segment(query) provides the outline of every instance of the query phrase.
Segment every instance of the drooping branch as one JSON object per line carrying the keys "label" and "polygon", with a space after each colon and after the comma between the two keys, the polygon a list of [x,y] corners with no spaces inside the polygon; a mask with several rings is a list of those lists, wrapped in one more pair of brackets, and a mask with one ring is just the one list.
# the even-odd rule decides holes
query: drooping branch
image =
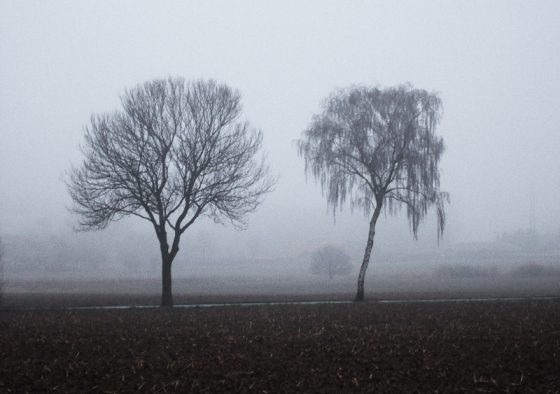
{"label": "drooping branch", "polygon": [[444,150],[443,140],[434,133],[441,114],[441,101],[437,95],[413,88],[409,84],[386,89],[359,87],[337,91],[325,101],[323,113],[315,116],[298,143],[299,154],[305,159],[306,172],[318,180],[333,212],[349,198],[353,207],[358,206],[367,214],[377,205],[376,201],[387,201],[384,207],[393,213],[398,205],[405,206],[413,234],[417,235],[418,226],[430,207],[435,206],[438,219],[438,240],[443,231],[445,222],[444,208],[449,199],[448,194],[439,190],[440,178],[438,165]]}

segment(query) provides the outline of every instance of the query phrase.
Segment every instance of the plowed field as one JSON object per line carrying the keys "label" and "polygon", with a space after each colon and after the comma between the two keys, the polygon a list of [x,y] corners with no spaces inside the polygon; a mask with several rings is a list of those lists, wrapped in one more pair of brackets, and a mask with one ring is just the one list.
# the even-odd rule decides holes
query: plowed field
{"label": "plowed field", "polygon": [[164,310],[160,309],[0,311],[0,392],[205,392],[212,393],[235,392],[269,393],[288,392],[326,393],[357,392],[560,392],[560,301],[511,301],[507,302],[458,302],[387,304],[368,302],[359,304],[247,306]]}

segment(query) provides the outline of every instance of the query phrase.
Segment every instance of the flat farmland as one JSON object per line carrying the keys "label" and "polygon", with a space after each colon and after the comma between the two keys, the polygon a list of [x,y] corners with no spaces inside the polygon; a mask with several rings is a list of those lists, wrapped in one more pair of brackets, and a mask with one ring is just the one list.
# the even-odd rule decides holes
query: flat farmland
{"label": "flat farmland", "polygon": [[[335,300],[353,300],[356,284],[353,276],[330,279],[316,276],[240,277],[214,277],[200,276],[189,278],[176,278],[173,283],[175,304],[308,301]],[[126,305],[130,306],[159,305],[161,298],[161,282],[160,278],[144,279],[125,279],[120,278],[112,280],[70,279],[46,280],[10,280],[5,283],[2,308],[7,309],[112,306]],[[468,279],[456,280],[421,276],[417,277],[387,278],[371,278],[366,284],[366,298],[373,300],[439,299],[484,298],[515,298],[560,297],[560,283],[558,277],[522,278],[512,278],[504,277],[481,279]]]}
{"label": "flat farmland", "polygon": [[522,301],[378,303],[374,302],[340,304],[233,306],[164,309],[154,308],[67,310],[0,310],[0,392],[205,392],[212,393],[235,392],[269,393],[288,392],[322,393],[365,392],[560,392],[560,300],[526,300]]}

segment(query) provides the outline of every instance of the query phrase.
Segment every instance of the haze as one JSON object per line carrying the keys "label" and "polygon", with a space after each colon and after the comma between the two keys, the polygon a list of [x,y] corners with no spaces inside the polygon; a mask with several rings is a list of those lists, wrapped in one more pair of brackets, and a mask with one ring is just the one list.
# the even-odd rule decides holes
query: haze
{"label": "haze", "polygon": [[[63,179],[71,164],[78,165],[83,157],[78,149],[91,114],[117,110],[124,89],[154,78],[180,76],[188,79],[213,78],[241,91],[245,118],[264,132],[264,148],[273,173],[280,176],[276,188],[249,220],[249,228],[242,232],[204,220],[194,225],[184,241],[174,270],[204,271],[209,256],[225,261],[228,272],[243,272],[243,259],[261,257],[259,272],[288,272],[302,262],[298,258],[320,246],[333,243],[346,248],[357,266],[365,245],[368,220],[348,207],[333,220],[318,185],[305,177],[303,160],[298,157],[294,142],[321,107],[321,101],[335,88],[358,84],[389,86],[409,82],[416,87],[440,93],[445,111],[437,133],[443,137],[447,148],[442,161],[442,189],[451,193],[446,234],[438,250],[434,223],[428,220],[422,227],[418,241],[413,241],[404,215],[383,217],[379,225],[371,270],[376,270],[376,256],[390,256],[393,251],[441,250],[470,242],[491,242],[504,233],[530,229],[542,234],[560,234],[560,50],[560,4],[556,1],[421,1],[237,1],[152,2],[148,1],[98,1],[80,2],[2,1],[0,5],[0,231],[2,238],[49,236],[92,243],[96,250],[115,255],[131,249],[127,243],[137,242],[154,261],[154,275],[158,275],[157,244],[149,223],[127,218],[101,233],[77,234],[72,230],[78,220],[66,210],[71,204]],[[294,264],[277,267],[278,259],[294,257]],[[414,269],[414,260],[398,266],[404,271]]]}

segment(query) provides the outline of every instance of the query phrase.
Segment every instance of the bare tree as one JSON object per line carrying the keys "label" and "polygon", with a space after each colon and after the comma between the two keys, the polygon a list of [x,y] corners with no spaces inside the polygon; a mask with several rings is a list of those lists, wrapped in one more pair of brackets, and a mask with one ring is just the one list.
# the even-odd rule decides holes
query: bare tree
{"label": "bare tree", "polygon": [[239,120],[241,113],[240,94],[225,85],[210,81],[187,82],[181,78],[163,80],[153,80],[126,91],[121,98],[122,110],[110,114],[93,115],[85,133],[85,143],[81,148],[86,158],[80,167],[71,169],[67,182],[69,192],[74,203],[73,211],[80,215],[80,227],[85,230],[105,228],[109,222],[131,215],[147,220],[152,224],[159,242],[162,268],[162,306],[173,306],[171,275],[172,263],[178,252],[182,234],[200,217],[205,215],[220,223],[228,221],[240,228],[245,227],[245,215],[255,210],[262,200],[263,195],[271,190],[274,182],[263,159],[256,159],[262,140],[262,132],[250,128],[249,124]]}
{"label": "bare tree", "polygon": [[311,269],[311,273],[318,275],[328,275],[331,280],[336,275],[348,275],[352,269],[350,258],[342,249],[331,245],[328,245],[318,249],[312,254]]}
{"label": "bare tree", "polygon": [[325,102],[322,113],[313,117],[311,124],[298,142],[299,154],[305,159],[306,171],[319,181],[333,213],[349,198],[352,207],[361,208],[367,216],[371,215],[366,247],[358,279],[356,301],[364,300],[364,281],[372,250],[377,220],[384,207],[392,214],[404,205],[407,211],[408,219],[415,238],[420,222],[431,206],[436,206],[438,222],[438,240],[443,233],[445,222],[444,204],[449,200],[448,194],[439,190],[440,180],[438,164],[444,149],[443,139],[435,135],[435,129],[441,114],[441,101],[437,95],[413,88],[409,85],[385,88],[354,87],[334,92]]}

